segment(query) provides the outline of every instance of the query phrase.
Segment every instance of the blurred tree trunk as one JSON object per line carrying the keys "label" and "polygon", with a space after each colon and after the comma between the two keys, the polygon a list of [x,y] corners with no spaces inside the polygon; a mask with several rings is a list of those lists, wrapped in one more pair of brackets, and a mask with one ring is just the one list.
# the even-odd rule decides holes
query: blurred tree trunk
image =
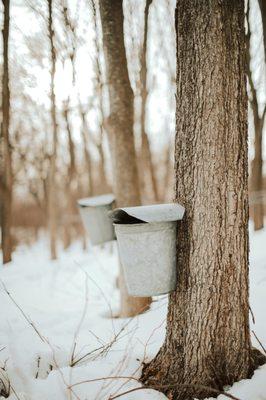
{"label": "blurred tree trunk", "polygon": [[[266,64],[266,1],[264,0],[259,0],[259,4],[261,13],[262,23],[263,35],[264,53],[264,60]],[[262,132],[265,125],[266,106],[265,105],[264,112],[264,113],[262,125]],[[263,182],[262,183],[262,189],[264,189]],[[263,211],[263,218],[264,216],[264,209]]]}
{"label": "blurred tree trunk", "polygon": [[2,87],[2,115],[1,138],[1,172],[1,228],[2,236],[1,240],[3,259],[4,264],[11,261],[12,249],[11,229],[12,211],[12,159],[10,139],[9,135],[10,115],[10,102],[9,79],[9,59],[8,55],[9,33],[10,9],[10,4],[9,0],[4,0],[2,1],[4,8],[4,22],[2,31],[3,43],[3,64]]}
{"label": "blurred tree trunk", "polygon": [[105,192],[107,190],[108,186],[105,169],[105,161],[103,145],[104,131],[104,122],[105,118],[104,113],[103,85],[104,81],[100,64],[100,58],[101,52],[97,22],[97,16],[96,7],[94,2],[92,2],[93,7],[94,19],[94,25],[95,35],[94,44],[96,51],[95,63],[96,83],[96,89],[98,101],[99,125],[99,139],[97,144],[97,148],[99,156],[99,179]]}
{"label": "blurred tree trunk", "polygon": [[70,99],[69,96],[64,105],[63,114],[65,122],[67,134],[69,155],[68,175],[66,179],[65,183],[66,205],[66,209],[65,218],[63,226],[64,232],[64,249],[66,249],[70,246],[72,238],[71,231],[72,225],[73,225],[70,221],[74,214],[76,209],[75,200],[75,188],[73,187],[75,183],[75,179],[77,178],[76,162],[75,151],[75,146],[72,135],[72,131],[70,122],[69,117],[69,111]]}
{"label": "blurred tree trunk", "polygon": [[[145,198],[149,199],[150,198],[152,202],[158,202],[158,191],[154,165],[153,166],[151,150],[149,140],[146,129],[146,105],[148,96],[147,83],[147,48],[148,26],[149,9],[151,4],[152,4],[152,0],[146,0],[145,8],[144,13],[144,35],[141,56],[140,86],[141,88],[141,143],[140,156],[140,169],[142,173],[140,175],[141,188],[141,192]],[[149,195],[149,191],[151,192]]]}
{"label": "blurred tree trunk", "polygon": [[68,147],[70,160],[68,170],[69,178],[71,182],[75,178],[76,172],[75,148],[75,145],[73,140],[71,127],[69,119],[69,104],[70,100],[69,97],[64,106],[63,113],[65,121],[67,134],[68,142]]}
{"label": "blurred tree trunk", "polygon": [[[106,174],[105,169],[105,159],[103,146],[104,130],[104,112],[103,99],[103,95],[102,86],[103,86],[101,74],[100,73],[97,79],[98,81],[98,85],[99,107],[100,118],[99,127],[99,139],[97,144],[97,148],[99,156],[99,179],[104,190],[105,191],[107,190],[108,186]],[[99,52],[98,55],[100,54]]]}
{"label": "blurred tree trunk", "polygon": [[176,291],[170,295],[165,343],[154,360],[144,368],[142,380],[149,385],[164,385],[163,389],[171,399],[180,400],[209,397],[217,394],[201,385],[220,390],[236,381],[250,377],[254,367],[253,353],[251,347],[249,324],[248,278],[248,178],[247,123],[247,102],[245,72],[245,55],[244,4],[243,0],[198,2],[191,0],[180,0],[176,6],[177,71],[175,167],[176,200],[185,206],[186,213],[178,228],[177,239],[177,263],[178,279]]}
{"label": "blurred tree trunk", "polygon": [[107,189],[108,191],[108,186],[105,169],[105,160],[103,146],[103,136],[102,127],[100,127],[100,136],[99,141],[97,144],[97,148],[99,156],[99,167],[98,172],[99,180],[101,183],[101,185],[102,189],[105,193]]}
{"label": "blurred tree trunk", "polygon": [[[61,222],[62,222],[63,237],[64,249],[67,249],[71,245],[72,239],[81,233],[79,227],[75,224],[76,205],[75,201],[77,197],[82,191],[82,174],[78,174],[75,153],[75,145],[70,118],[71,112],[70,104],[71,104],[70,93],[64,102],[63,111],[63,116],[65,123],[67,138],[69,158],[69,162],[67,168],[67,175],[64,180],[65,206],[64,213],[64,217]],[[68,3],[63,0],[60,7],[64,24],[63,26],[64,30],[64,42],[60,45],[65,47],[64,62],[70,61],[72,68],[72,89],[75,89],[76,77],[77,72],[75,64],[78,45],[78,39],[76,31],[77,27],[76,15],[73,19],[69,12]]]}
{"label": "blurred tree trunk", "polygon": [[264,49],[264,53],[265,59],[266,61],[266,1],[264,0],[258,0],[261,12],[262,19],[263,33]]}
{"label": "blurred tree trunk", "polygon": [[[107,75],[109,87],[110,105],[110,116],[108,121],[109,139],[113,167],[114,187],[114,191],[118,207],[140,205],[140,194],[135,149],[133,129],[133,93],[129,79],[124,41],[123,14],[122,0],[100,0],[100,11],[103,33],[103,40],[107,70]],[[120,288],[121,296],[121,307],[120,316],[125,317],[132,316],[147,309],[151,300],[150,298],[137,298],[129,297],[125,286],[122,268],[121,270]]]}
{"label": "blurred tree trunk", "polygon": [[256,231],[262,229],[264,225],[264,208],[262,192],[263,190],[263,157],[262,155],[263,151],[262,147],[263,139],[263,130],[265,115],[265,111],[261,117],[259,116],[257,100],[255,96],[251,101],[251,105],[253,113],[254,125],[254,132],[255,136],[254,141],[254,157],[251,164],[251,189],[254,195],[253,199],[252,212],[254,224],[254,230]]}
{"label": "blurred tree trunk", "polygon": [[163,189],[161,199],[162,202],[168,202],[172,200],[174,191],[173,190],[173,182],[174,173],[173,175],[174,169],[172,159],[172,151],[173,145],[171,141],[170,139],[165,150],[164,167],[163,185]]}
{"label": "blurred tree trunk", "polygon": [[[265,107],[262,115],[259,114],[259,107],[256,90],[253,81],[252,73],[250,65],[250,38],[251,34],[249,16],[249,2],[248,7],[247,19],[248,23],[247,44],[247,73],[252,97],[250,100],[253,116],[254,126],[254,157],[251,164],[251,190],[253,193],[253,202],[251,203],[253,222],[254,220],[254,231],[259,230],[263,228],[264,224],[264,206],[262,197],[263,185],[263,131],[266,109]],[[263,4],[261,9],[262,13],[262,20],[263,18]],[[263,25],[265,27],[265,20]]]}
{"label": "blurred tree trunk", "polygon": [[56,183],[56,163],[57,155],[58,133],[58,128],[56,114],[55,89],[55,82],[56,60],[56,52],[54,42],[53,14],[52,10],[53,4],[53,0],[47,0],[48,8],[48,34],[50,45],[51,76],[50,92],[51,106],[52,135],[52,149],[50,159],[50,167],[48,181],[48,215],[49,225],[50,243],[50,247],[51,259],[56,259],[57,257],[56,240],[57,242],[57,216]]}
{"label": "blurred tree trunk", "polygon": [[85,165],[86,175],[87,175],[85,191],[85,195],[92,196],[94,193],[94,186],[92,168],[93,165],[89,149],[89,130],[88,125],[86,119],[86,114],[82,107],[81,102],[79,105],[79,110],[81,117],[82,122],[81,133],[83,144],[83,148]]}

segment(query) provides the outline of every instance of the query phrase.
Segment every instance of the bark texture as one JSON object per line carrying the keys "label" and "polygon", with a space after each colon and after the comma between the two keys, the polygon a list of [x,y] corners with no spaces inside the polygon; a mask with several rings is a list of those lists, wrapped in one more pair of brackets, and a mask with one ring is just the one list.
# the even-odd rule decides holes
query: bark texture
{"label": "bark texture", "polygon": [[[129,79],[124,41],[123,14],[122,0],[100,0],[100,9],[107,74],[107,79],[109,88],[110,108],[110,115],[107,123],[113,170],[114,191],[118,207],[125,206],[140,205],[140,193],[137,168],[133,129],[133,93]],[[121,295],[121,306],[120,317],[131,316],[145,310],[150,305],[150,298],[136,298],[128,296],[124,282],[123,274],[121,269],[120,289]]]}
{"label": "bark texture", "polygon": [[248,194],[247,117],[247,102],[245,72],[244,2],[240,0],[210,1],[178,0],[176,7],[177,64],[176,131],[175,158],[176,200],[186,207],[185,217],[178,227],[177,242],[177,265],[178,279],[176,291],[170,295],[165,343],[154,360],[144,368],[142,380],[149,385],[162,385],[171,399],[182,400],[207,397],[213,393],[200,385],[221,389],[226,385],[250,376],[253,366],[249,328],[248,279]]}
{"label": "bark texture", "polygon": [[11,229],[12,207],[12,160],[11,147],[9,133],[10,111],[9,71],[8,53],[9,31],[10,9],[10,4],[9,0],[4,0],[2,1],[4,8],[4,23],[2,31],[3,43],[3,64],[2,87],[2,115],[1,138],[1,183],[0,191],[1,199],[1,244],[4,264],[11,261],[12,249]]}

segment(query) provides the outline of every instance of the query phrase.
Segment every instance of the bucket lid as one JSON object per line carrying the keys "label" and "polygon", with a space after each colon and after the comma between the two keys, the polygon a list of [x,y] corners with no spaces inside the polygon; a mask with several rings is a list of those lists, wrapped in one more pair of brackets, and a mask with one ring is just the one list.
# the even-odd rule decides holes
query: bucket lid
{"label": "bucket lid", "polygon": [[81,207],[94,207],[108,205],[112,204],[115,200],[115,198],[113,194],[106,194],[98,196],[79,199],[78,201],[78,205]]}
{"label": "bucket lid", "polygon": [[184,207],[177,203],[171,203],[169,204],[160,204],[144,206],[128,207],[120,208],[116,209],[109,213],[110,217],[117,223],[136,223],[145,222],[149,223],[154,222],[168,222],[180,220],[182,219],[185,211]]}

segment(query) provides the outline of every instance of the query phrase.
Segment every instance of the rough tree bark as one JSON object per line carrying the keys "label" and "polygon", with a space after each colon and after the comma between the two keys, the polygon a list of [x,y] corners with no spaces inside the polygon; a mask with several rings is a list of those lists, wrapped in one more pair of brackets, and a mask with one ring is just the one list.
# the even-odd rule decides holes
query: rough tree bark
{"label": "rough tree bark", "polygon": [[[133,131],[133,93],[129,79],[124,41],[123,14],[122,0],[100,0],[100,13],[101,17],[107,74],[107,78],[109,87],[110,105],[110,114],[108,122],[109,132],[109,140],[113,167],[114,187],[114,191],[118,207],[125,206],[131,206],[140,204],[140,196]],[[120,315],[122,317],[135,315],[149,307],[150,298],[134,298],[129,296],[126,290],[122,270],[121,268],[119,287],[121,294],[121,306]]]}
{"label": "rough tree bark", "polygon": [[[256,89],[253,82],[252,72],[250,66],[250,39],[251,33],[249,17],[249,2],[248,7],[247,19],[248,23],[247,44],[247,73],[249,81],[252,97],[250,100],[253,116],[254,124],[254,157],[251,164],[251,190],[253,193],[252,215],[254,223],[254,231],[259,230],[263,228],[264,224],[264,207],[262,198],[263,184],[263,130],[266,110],[265,106],[262,115],[260,115]],[[260,2],[262,17],[262,21],[264,18],[263,28],[265,28],[266,21],[265,20],[266,17],[264,8],[264,1]],[[264,39],[264,49],[265,47],[265,43],[266,39]]]}
{"label": "rough tree bark", "polygon": [[165,343],[154,360],[144,368],[142,379],[147,385],[161,386],[171,399],[182,400],[207,397],[215,393],[201,386],[222,390],[224,386],[250,376],[255,363],[251,349],[249,326],[248,279],[248,180],[247,129],[247,101],[245,75],[244,1],[240,0],[208,1],[178,0],[176,5],[177,75],[175,164],[176,200],[186,207],[185,219],[179,225],[177,237],[177,263],[178,279],[176,291],[170,295]]}
{"label": "rough tree bark", "polygon": [[11,230],[12,208],[12,158],[9,134],[10,110],[9,72],[8,44],[9,40],[10,0],[2,0],[4,8],[4,22],[2,31],[3,43],[3,64],[2,87],[2,115],[1,138],[0,146],[1,145],[1,184],[0,192],[1,196],[1,241],[3,260],[4,264],[11,261],[12,249]]}
{"label": "rough tree bark", "polygon": [[58,128],[56,114],[55,89],[55,84],[56,58],[56,52],[54,42],[53,15],[52,11],[53,1],[51,0],[47,0],[48,10],[48,34],[50,45],[51,76],[50,92],[51,106],[52,134],[52,147],[50,159],[50,167],[48,179],[48,219],[49,227],[50,243],[50,247],[51,259],[56,259],[57,257],[56,243],[57,237],[57,212],[56,189],[56,181],[55,183],[56,175],[57,144],[58,140]]}
{"label": "rough tree bark", "polygon": [[149,140],[147,133],[146,126],[146,111],[148,94],[147,83],[147,51],[148,29],[148,21],[150,5],[152,4],[152,0],[146,0],[144,12],[144,27],[143,44],[141,54],[140,86],[141,102],[141,117],[140,121],[141,125],[141,139],[140,160],[140,164],[142,173],[140,175],[141,188],[141,192],[144,197],[148,199],[150,198],[152,202],[158,202],[158,190],[154,167],[152,157]]}

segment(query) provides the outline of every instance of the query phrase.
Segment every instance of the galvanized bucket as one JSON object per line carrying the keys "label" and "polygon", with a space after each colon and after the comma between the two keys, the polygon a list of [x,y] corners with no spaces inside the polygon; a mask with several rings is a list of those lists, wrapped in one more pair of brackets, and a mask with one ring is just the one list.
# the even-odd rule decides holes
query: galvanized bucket
{"label": "galvanized bucket", "polygon": [[115,234],[114,230],[113,225],[108,216],[108,212],[113,208],[115,200],[114,196],[112,194],[108,194],[95,197],[91,197],[78,200],[79,209],[84,226],[89,235],[91,241],[93,245],[98,245],[115,239]]}
{"label": "galvanized bucket", "polygon": [[[114,210],[111,216],[116,223],[114,225],[118,243],[119,254],[124,271],[127,287],[129,294],[136,297],[161,295],[175,290],[176,284],[176,238],[177,220],[183,219],[184,209],[180,204],[163,204],[151,206],[132,207]],[[126,215],[130,216],[128,224]],[[119,212],[121,215],[121,221],[119,221]]]}

